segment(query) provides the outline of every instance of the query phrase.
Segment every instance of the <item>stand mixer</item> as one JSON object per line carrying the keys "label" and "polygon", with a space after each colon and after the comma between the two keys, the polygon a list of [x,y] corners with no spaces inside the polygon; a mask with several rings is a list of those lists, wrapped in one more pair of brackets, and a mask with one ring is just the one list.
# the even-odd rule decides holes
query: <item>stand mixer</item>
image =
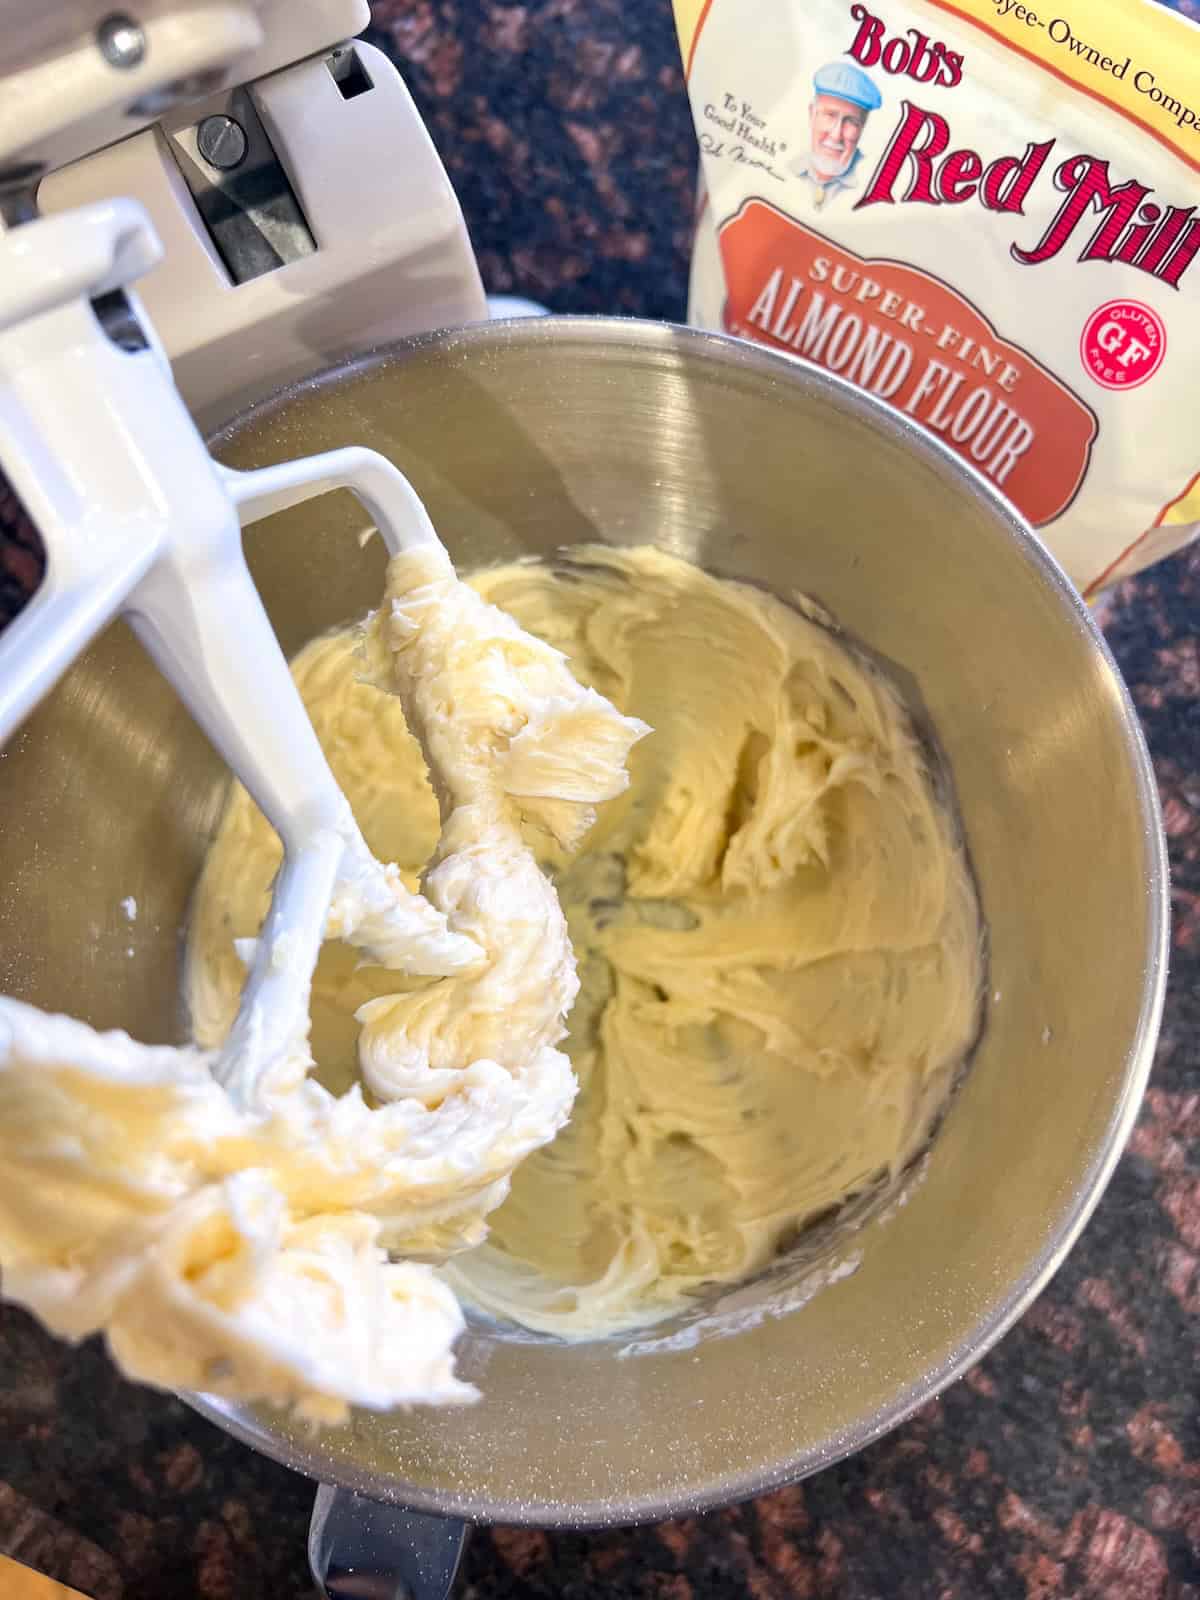
{"label": "stand mixer", "polygon": [[383,53],[353,38],[370,20],[365,0],[148,0],[129,16],[98,0],[67,0],[42,9],[2,0],[5,59],[0,65],[0,211],[8,225],[121,196],[138,200],[166,249],[160,261],[144,263],[139,289],[141,318],[153,324],[186,404],[202,428],[281,384],[351,352],[425,329],[482,320],[488,311],[458,202],[404,85]]}
{"label": "stand mixer", "polygon": [[[0,638],[0,745],[111,618],[121,613],[285,842],[285,861],[218,1077],[248,1103],[270,1039],[295,1035],[323,934],[337,935],[384,964],[444,975],[470,965],[478,950],[369,852],[315,738],[241,554],[240,527],[331,488],[350,488],[364,504],[391,554],[438,539],[408,481],[380,454],[351,449],[242,474],[215,465],[190,414],[249,400],[356,345],[488,314],[458,203],[400,78],[380,51],[343,41],[368,22],[364,0],[151,5],[136,18],[77,3],[37,17],[13,0],[4,14],[10,53],[0,130],[0,463],[46,543],[47,577],[30,606]],[[351,181],[366,147],[390,152],[366,194]],[[286,936],[289,960],[272,959]]]}
{"label": "stand mixer", "polygon": [[[50,562],[44,590],[0,642],[0,740],[122,609],[251,787],[264,714],[308,726],[241,560],[237,525],[292,505],[256,575],[270,614],[296,645],[371,603],[341,506],[317,515],[296,502],[333,486],[350,486],[392,547],[429,533],[395,468],[347,438],[388,450],[396,440],[438,523],[458,527],[470,563],[549,556],[565,543],[653,541],[778,594],[809,592],[920,683],[963,795],[1003,1004],[909,1203],[855,1235],[861,1264],[812,1301],[805,1262],[793,1262],[641,1340],[566,1343],[470,1327],[462,1359],[486,1381],[477,1407],[359,1415],[332,1439],[318,1439],[262,1410],[192,1393],[189,1404],[252,1447],[319,1480],[309,1559],[325,1595],[446,1595],[470,1520],[588,1528],[655,1519],[738,1500],[820,1469],[887,1430],[978,1358],[1030,1301],[1076,1237],[1114,1165],[1149,1070],[1165,980],[1167,882],[1151,774],[1132,709],[1092,624],[1018,516],[936,442],[828,374],[737,342],[642,322],[485,324],[487,309],[456,201],[400,82],[379,52],[349,40],[368,18],[361,0],[145,0],[130,17],[78,0],[32,11],[24,0],[1,0],[7,94],[0,98],[0,463],[44,536]],[[199,805],[178,826],[182,847],[130,878],[137,851],[181,794],[224,792],[186,717],[152,717],[164,687],[120,629],[98,640],[4,756],[0,934],[14,985],[41,1006],[67,995],[90,1015],[133,1015],[165,1037],[179,925],[212,811]],[[374,940],[367,889],[400,906],[385,869],[360,853],[337,791],[302,730],[279,751],[255,796],[289,826],[295,900],[318,933],[326,896],[363,914],[352,935]],[[71,942],[99,902],[116,907],[134,888],[155,934],[135,963],[103,939]],[[406,333],[465,322],[476,326],[342,364],[314,385],[312,370]],[[121,749],[95,711],[98,683],[138,731]],[[198,433],[247,406],[220,446],[233,471],[215,466]],[[295,1008],[266,972],[253,980],[263,1007]],[[93,775],[105,795],[96,832],[80,826]],[[312,457],[275,466],[283,434]],[[1047,1005],[1071,1020],[1045,1044]],[[396,152],[360,176],[363,150]],[[304,585],[290,563],[306,538]]]}

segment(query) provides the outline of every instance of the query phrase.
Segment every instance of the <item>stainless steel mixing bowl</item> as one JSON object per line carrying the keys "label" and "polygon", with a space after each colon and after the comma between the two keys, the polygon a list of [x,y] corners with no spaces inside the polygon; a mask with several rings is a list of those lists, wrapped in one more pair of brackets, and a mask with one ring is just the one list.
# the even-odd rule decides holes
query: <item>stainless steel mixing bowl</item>
{"label": "stainless steel mixing bowl", "polygon": [[[584,541],[655,542],[715,571],[816,597],[851,631],[912,674],[951,760],[990,933],[992,997],[979,1053],[907,1204],[825,1247],[831,1262],[857,1253],[857,1269],[810,1298],[812,1252],[694,1319],[624,1339],[569,1345],[476,1326],[461,1344],[461,1370],[484,1391],[474,1409],[358,1417],[346,1428],[315,1438],[262,1411],[201,1401],[201,1410],[256,1447],[322,1479],[412,1507],[478,1519],[579,1526],[651,1518],[744,1497],[823,1467],[888,1429],[976,1360],[1021,1312],[1059,1264],[1094,1206],[1130,1129],[1151,1060],[1166,974],[1166,874],[1152,774],[1128,697],[1088,613],[1018,517],[975,475],[902,419],[826,374],[737,342],[652,324],[548,319],[489,326],[425,338],[302,383],[235,420],[214,442],[223,460],[244,467],[358,441],[389,453],[411,477],[463,568]],[[156,1041],[179,1039],[180,930],[226,780],[222,767],[131,636],[118,625],[79,663],[0,761],[3,986],[21,997]],[[343,494],[280,515],[247,535],[252,569],[286,650],[372,606],[380,594],[383,560],[378,540],[359,551],[362,509]],[[119,907],[129,894],[140,908],[131,927]]]}

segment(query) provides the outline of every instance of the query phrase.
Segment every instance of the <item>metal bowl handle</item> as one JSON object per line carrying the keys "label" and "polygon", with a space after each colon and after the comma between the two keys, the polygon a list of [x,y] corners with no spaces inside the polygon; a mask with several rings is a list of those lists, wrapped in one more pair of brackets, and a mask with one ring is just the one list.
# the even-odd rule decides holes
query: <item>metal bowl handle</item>
{"label": "metal bowl handle", "polygon": [[320,1594],[327,1600],[447,1600],[453,1586],[469,1532],[468,1525],[460,1520],[420,1513],[373,1500],[353,1492],[323,1484],[317,1490],[310,1525],[308,1545],[309,1563]]}

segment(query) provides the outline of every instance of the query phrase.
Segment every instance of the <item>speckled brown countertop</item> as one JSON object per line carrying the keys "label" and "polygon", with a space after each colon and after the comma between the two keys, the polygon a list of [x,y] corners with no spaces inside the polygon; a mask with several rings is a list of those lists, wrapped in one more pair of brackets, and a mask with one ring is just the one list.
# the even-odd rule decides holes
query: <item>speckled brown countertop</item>
{"label": "speckled brown countertop", "polygon": [[[1173,875],[1173,969],[1163,1033],[1150,1091],[1129,1150],[1082,1241],[1037,1305],[978,1368],[890,1437],[805,1484],[723,1512],[638,1530],[574,1535],[497,1528],[478,1534],[467,1552],[462,1592],[472,1600],[564,1596],[576,1600],[690,1600],[694,1596],[787,1600],[1200,1600],[1200,646],[1200,549],[1180,556],[1119,589],[1106,628],[1145,722],[1165,809]],[[461,195],[489,289],[533,295],[557,309],[683,317],[695,152],[667,0],[375,0],[373,40],[396,54]],[[101,1600],[295,1600],[311,1594],[304,1548],[312,1486],[227,1438],[175,1401],[120,1382],[95,1343],[72,1353],[47,1337],[21,1312],[0,1310],[0,1548]],[[12,535],[0,539],[0,617],[9,613],[37,579],[37,555]],[[12,504],[0,497],[0,521],[14,527]]]}

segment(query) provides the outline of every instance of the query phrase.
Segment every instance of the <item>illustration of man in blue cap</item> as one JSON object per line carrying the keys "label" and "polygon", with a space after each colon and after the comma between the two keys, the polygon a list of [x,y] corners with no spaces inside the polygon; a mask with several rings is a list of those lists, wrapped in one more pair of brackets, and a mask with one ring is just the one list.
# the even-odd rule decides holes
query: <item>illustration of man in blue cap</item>
{"label": "illustration of man in blue cap", "polygon": [[838,192],[855,186],[854,173],[861,156],[859,142],[869,114],[882,105],[882,96],[872,79],[854,64],[840,59],[821,67],[813,78],[814,97],[810,105],[810,149],[791,164],[791,171],[812,186],[814,205],[823,206]]}

